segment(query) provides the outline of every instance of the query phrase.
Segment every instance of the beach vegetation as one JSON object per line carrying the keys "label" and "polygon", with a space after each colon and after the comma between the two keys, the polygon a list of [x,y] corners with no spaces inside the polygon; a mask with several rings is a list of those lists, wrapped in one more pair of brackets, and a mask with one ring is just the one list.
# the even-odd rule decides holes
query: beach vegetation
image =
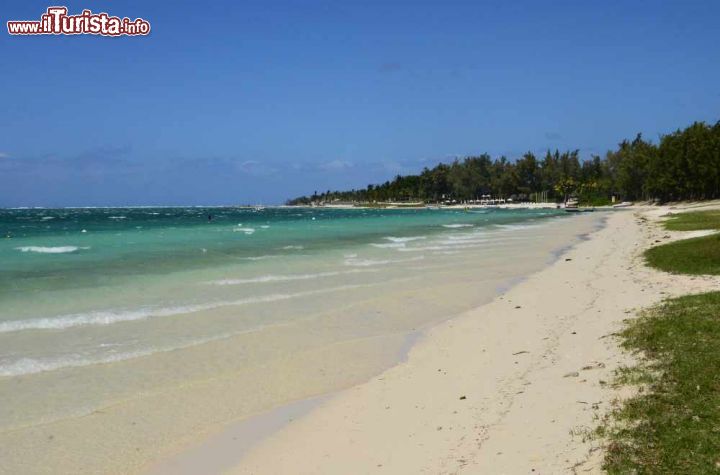
{"label": "beach vegetation", "polygon": [[623,347],[637,356],[637,365],[619,372],[615,384],[633,385],[635,395],[619,404],[606,417],[596,433],[607,441],[603,468],[610,474],[640,473],[693,474],[716,473],[720,468],[720,341],[720,291],[669,299],[646,311],[637,319],[629,321],[627,326],[619,335]]}
{"label": "beach vegetation", "polygon": [[666,229],[674,231],[690,231],[712,229],[720,229],[720,210],[706,210],[708,211],[685,212],[670,215],[664,224]]}
{"label": "beach vegetation", "polygon": [[[703,274],[720,275],[720,233],[672,242],[651,248],[645,251],[646,262],[651,266],[667,272],[686,274]],[[676,231],[720,230],[720,210],[715,210],[702,211],[672,214],[664,223],[666,229]]]}
{"label": "beach vegetation", "polygon": [[664,202],[676,200],[696,200],[720,198],[720,122],[710,126],[703,122],[696,122],[689,126],[661,136],[657,143],[646,140],[638,133],[633,140],[622,140],[616,149],[609,151],[602,156],[595,154],[582,158],[579,150],[548,150],[541,156],[528,152],[518,157],[501,156],[494,159],[487,154],[458,158],[449,163],[440,163],[432,168],[424,168],[419,174],[396,177],[381,184],[370,184],[366,188],[341,191],[329,191],[291,199],[287,203],[293,205],[305,205],[338,202],[358,203],[391,202],[461,203],[471,201],[482,201],[488,198],[517,201],[541,201],[560,202],[572,195],[578,198],[581,204],[605,204],[617,201],[655,200]]}
{"label": "beach vegetation", "polygon": [[651,266],[670,273],[691,274],[700,275],[705,274],[720,275],[720,234],[712,234],[712,235],[677,241],[661,245],[648,249],[645,253],[646,262]]}

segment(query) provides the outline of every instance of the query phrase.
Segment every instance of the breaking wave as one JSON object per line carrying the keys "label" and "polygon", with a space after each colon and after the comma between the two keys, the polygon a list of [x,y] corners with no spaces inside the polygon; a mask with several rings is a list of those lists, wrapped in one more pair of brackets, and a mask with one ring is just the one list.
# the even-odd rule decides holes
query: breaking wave
{"label": "breaking wave", "polygon": [[51,254],[57,254],[72,253],[76,252],[80,250],[85,250],[90,249],[90,247],[72,246],[58,246],[54,247],[36,246],[21,246],[14,249],[24,252],[38,253]]}

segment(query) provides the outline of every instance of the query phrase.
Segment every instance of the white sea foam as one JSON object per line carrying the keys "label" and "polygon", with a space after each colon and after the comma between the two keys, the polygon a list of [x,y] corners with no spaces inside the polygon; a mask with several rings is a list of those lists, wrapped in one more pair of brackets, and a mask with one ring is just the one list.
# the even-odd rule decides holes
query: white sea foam
{"label": "white sea foam", "polygon": [[419,236],[403,237],[399,237],[388,236],[383,238],[385,239],[395,243],[404,243],[419,240],[423,240],[427,238],[427,236]]}
{"label": "white sea foam", "polygon": [[371,243],[372,246],[379,248],[396,249],[405,248],[407,243],[419,240],[423,240],[427,238],[427,236],[419,236],[401,237],[387,236],[382,238],[391,242],[387,243]]}
{"label": "white sea foam", "polygon": [[344,261],[344,264],[348,266],[359,267],[365,267],[383,265],[398,263],[411,262],[424,259],[424,256],[418,256],[408,259],[386,259],[382,260],[376,259],[369,259],[349,258]]}
{"label": "white sea foam", "polygon": [[502,235],[504,234],[482,233],[481,232],[454,236],[450,235],[442,236],[443,238],[429,242],[427,245],[407,248],[399,248],[398,250],[402,252],[413,252],[436,251],[471,249],[501,245],[510,241],[527,240],[528,236],[524,235],[516,236]]}
{"label": "white sea foam", "polygon": [[127,219],[127,217],[125,216],[109,216],[108,219],[112,219],[117,220]]}
{"label": "white sea foam", "polygon": [[233,228],[234,233],[235,232],[242,232],[246,234],[247,235],[253,234],[255,231],[255,229],[254,228],[244,227]]}
{"label": "white sea foam", "polygon": [[404,252],[414,252],[437,251],[452,250],[471,249],[480,247],[480,243],[474,244],[467,244],[461,243],[456,244],[454,243],[449,245],[443,244],[431,245],[413,248],[409,248],[399,249],[399,251]]}
{"label": "white sea foam", "polygon": [[90,249],[90,247],[72,246],[58,246],[54,247],[38,246],[21,246],[14,249],[24,252],[55,254],[72,253],[76,252],[80,250],[85,250]]}
{"label": "white sea foam", "polygon": [[510,231],[518,230],[522,230],[536,227],[539,225],[535,224],[500,224],[496,227],[506,230],[512,230]]}
{"label": "white sea foam", "polygon": [[476,239],[480,237],[487,236],[487,233],[483,232],[475,231],[476,232],[465,233],[443,234],[443,237],[449,240],[455,240],[459,241]]}
{"label": "white sea foam", "polygon": [[452,229],[457,228],[461,228],[472,227],[475,225],[471,224],[459,223],[457,224],[443,224],[442,226],[446,228],[450,228]]}
{"label": "white sea foam", "polygon": [[147,307],[129,310],[111,310],[74,314],[70,314],[53,317],[0,322],[0,333],[6,333],[27,330],[59,330],[87,326],[102,326],[125,322],[144,320],[150,318],[180,315],[229,306],[236,306],[260,303],[267,303],[295,298],[358,288],[365,285],[362,284],[326,288],[302,292],[283,294],[272,294],[230,301],[220,301],[201,304],[159,308]]}
{"label": "white sea foam", "polygon": [[394,242],[392,243],[371,243],[370,245],[374,247],[381,248],[395,249],[400,248],[404,248],[406,243],[402,242]]}
{"label": "white sea foam", "polygon": [[0,364],[0,377],[16,376],[40,373],[70,367],[88,366],[94,364],[102,364],[125,360],[149,355],[155,352],[154,350],[146,350],[108,355],[103,357],[91,358],[74,355],[56,358],[22,358],[10,363]]}
{"label": "white sea foam", "polygon": [[284,246],[280,249],[287,250],[303,250],[304,248],[303,246],[299,245],[286,245],[288,246]]}
{"label": "white sea foam", "polygon": [[239,279],[225,279],[208,282],[208,284],[217,285],[236,285],[256,283],[282,282],[304,280],[311,280],[320,278],[358,273],[367,272],[371,272],[374,270],[365,270],[355,269],[357,270],[339,271],[332,271],[309,274],[272,275],[267,275],[249,278]]}
{"label": "white sea foam", "polygon": [[65,368],[87,366],[99,364],[105,364],[133,359],[151,355],[156,353],[172,351],[199,345],[233,336],[231,333],[212,337],[198,339],[181,345],[152,348],[125,352],[115,352],[105,355],[92,356],[74,355],[46,358],[21,358],[7,364],[0,364],[0,377],[7,376],[16,376],[32,374],[57,370]]}
{"label": "white sea foam", "polygon": [[255,256],[243,257],[242,259],[246,260],[257,261],[269,259],[275,259],[273,258],[283,257],[280,255],[261,255],[259,256]]}
{"label": "white sea foam", "polygon": [[[0,364],[0,377],[7,376],[17,376],[57,370],[66,368],[87,366],[112,363],[183,349],[229,338],[244,334],[256,332],[269,327],[285,326],[289,323],[277,323],[259,327],[195,339],[178,344],[124,352],[118,352],[111,350],[110,354],[93,356],[73,355],[45,358],[21,358],[9,363]],[[118,343],[100,344],[100,348],[113,348],[122,345]]]}
{"label": "white sea foam", "polygon": [[51,216],[45,216],[40,219],[42,220],[51,220],[56,218],[52,216]]}
{"label": "white sea foam", "polygon": [[438,240],[437,243],[445,245],[454,245],[473,244],[477,244],[484,243],[496,240],[502,240],[502,237],[497,238],[493,238],[486,235],[479,234],[475,236],[471,236],[455,239],[452,237],[447,237],[446,239]]}

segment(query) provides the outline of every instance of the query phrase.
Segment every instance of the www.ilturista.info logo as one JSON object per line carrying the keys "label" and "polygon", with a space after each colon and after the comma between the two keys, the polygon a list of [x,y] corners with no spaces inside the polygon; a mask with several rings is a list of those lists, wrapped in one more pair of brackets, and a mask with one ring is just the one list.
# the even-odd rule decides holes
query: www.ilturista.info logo
{"label": "www.ilturista.info logo", "polygon": [[149,35],[151,28],[149,22],[141,18],[133,20],[108,15],[107,13],[94,13],[86,8],[80,15],[68,15],[68,7],[60,6],[54,6],[48,8],[39,21],[7,21],[8,33],[12,35],[71,35],[86,34],[108,36],[126,36]]}

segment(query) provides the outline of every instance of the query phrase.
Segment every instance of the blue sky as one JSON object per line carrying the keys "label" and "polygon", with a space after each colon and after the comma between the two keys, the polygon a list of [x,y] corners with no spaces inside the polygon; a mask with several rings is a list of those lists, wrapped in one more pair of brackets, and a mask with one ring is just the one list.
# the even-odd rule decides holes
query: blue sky
{"label": "blue sky", "polygon": [[[111,38],[83,36],[10,37],[5,30],[0,35],[0,91],[4,111],[0,115],[0,206],[282,203],[286,198],[319,190],[361,187],[460,156],[485,152],[514,158],[528,150],[540,153],[547,148],[579,148],[584,157],[603,152],[638,132],[651,139],[697,120],[716,122],[720,116],[720,1],[697,2],[594,2],[370,1],[286,2],[92,1],[63,3],[74,14],[85,8],[150,21],[153,30],[150,36]],[[32,0],[4,1],[1,21],[38,19],[50,4]]]}

